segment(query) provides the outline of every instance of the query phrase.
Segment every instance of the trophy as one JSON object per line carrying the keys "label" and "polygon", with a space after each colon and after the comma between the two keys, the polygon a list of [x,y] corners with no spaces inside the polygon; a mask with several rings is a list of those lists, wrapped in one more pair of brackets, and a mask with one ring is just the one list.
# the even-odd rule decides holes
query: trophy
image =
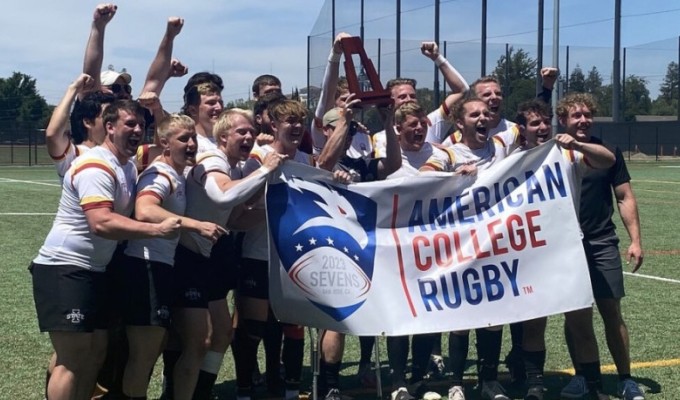
{"label": "trophy", "polygon": [[[360,106],[366,106],[371,105],[382,106],[391,104],[392,102],[389,91],[383,88],[382,84],[372,62],[367,56],[360,37],[349,37],[341,39],[342,46],[345,60],[344,67],[350,93],[354,93],[356,98],[361,100]],[[352,56],[358,53],[363,70],[360,75],[362,78],[361,83],[358,79]]]}

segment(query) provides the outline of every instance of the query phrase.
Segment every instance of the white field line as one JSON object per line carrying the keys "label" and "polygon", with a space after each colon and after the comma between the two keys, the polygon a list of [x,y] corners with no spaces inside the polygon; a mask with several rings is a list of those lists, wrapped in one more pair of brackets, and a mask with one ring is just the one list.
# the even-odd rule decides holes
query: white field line
{"label": "white field line", "polygon": [[654,276],[637,273],[633,273],[624,271],[623,274],[626,275],[634,277],[644,278],[648,279],[661,281],[680,284],[680,280],[673,279]]}
{"label": "white field line", "polygon": [[37,181],[19,180],[7,178],[0,178],[0,183],[21,183],[39,185],[54,187],[60,187],[63,185],[58,184],[42,182]]}
{"label": "white field line", "polygon": [[654,183],[663,184],[680,185],[680,182],[678,181],[671,181],[653,180],[634,180],[630,181],[634,184],[637,183]]}
{"label": "white field line", "polygon": [[56,213],[52,213],[28,212],[2,212],[1,214],[0,212],[0,216],[52,216],[56,215]]}

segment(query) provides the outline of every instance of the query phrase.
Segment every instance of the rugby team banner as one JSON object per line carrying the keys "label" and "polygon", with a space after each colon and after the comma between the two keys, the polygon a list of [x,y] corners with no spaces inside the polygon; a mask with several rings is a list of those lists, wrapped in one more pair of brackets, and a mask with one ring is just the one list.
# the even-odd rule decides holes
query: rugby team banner
{"label": "rugby team banner", "polygon": [[593,300],[573,197],[574,167],[556,145],[551,142],[533,150],[513,155],[473,178],[437,173],[376,182],[341,185],[333,182],[327,172],[287,161],[268,183],[266,199],[270,239],[270,300],[274,313],[281,321],[359,335],[400,335],[459,330],[498,325],[589,307]]}

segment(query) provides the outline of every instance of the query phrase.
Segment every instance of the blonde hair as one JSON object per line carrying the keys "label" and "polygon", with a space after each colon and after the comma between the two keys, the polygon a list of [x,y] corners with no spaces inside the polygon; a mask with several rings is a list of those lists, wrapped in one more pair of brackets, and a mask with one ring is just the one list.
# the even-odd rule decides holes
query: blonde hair
{"label": "blonde hair", "polygon": [[594,97],[590,94],[586,93],[569,93],[563,98],[559,101],[556,110],[556,112],[559,118],[567,118],[570,109],[578,105],[583,105],[587,107],[591,113],[591,114],[596,115],[598,107],[597,102]]}
{"label": "blonde hair", "polygon": [[271,118],[275,121],[283,121],[292,116],[303,122],[307,114],[307,111],[303,104],[299,101],[286,99],[282,101],[274,103],[268,110]]}
{"label": "blonde hair", "polygon": [[167,139],[174,134],[180,129],[195,130],[195,122],[188,116],[183,114],[173,113],[163,118],[160,122],[156,124],[155,134],[157,139]]}
{"label": "blonde hair", "polygon": [[212,133],[215,140],[219,142],[219,136],[226,133],[231,129],[233,125],[233,121],[236,116],[241,116],[245,118],[249,121],[251,125],[255,126],[254,119],[252,111],[244,109],[236,108],[232,108],[227,110],[222,111],[218,118],[217,122],[214,124]]}
{"label": "blonde hair", "polygon": [[397,107],[394,113],[394,120],[397,125],[401,125],[405,121],[408,116],[413,116],[420,117],[425,115],[425,111],[418,103],[413,101],[408,102],[404,103]]}

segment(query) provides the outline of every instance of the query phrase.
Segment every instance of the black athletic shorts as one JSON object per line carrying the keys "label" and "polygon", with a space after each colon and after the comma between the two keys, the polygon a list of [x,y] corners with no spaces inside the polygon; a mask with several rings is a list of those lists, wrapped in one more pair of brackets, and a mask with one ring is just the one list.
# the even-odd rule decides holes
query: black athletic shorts
{"label": "black athletic shorts", "polygon": [[249,297],[268,300],[269,296],[268,289],[269,291],[268,261],[257,260],[248,258],[242,258],[239,270],[238,291],[238,295]]}
{"label": "black athletic shorts", "polygon": [[175,255],[175,263],[173,269],[173,295],[172,306],[182,308],[208,308],[208,282],[210,278],[210,272],[209,259],[188,249],[180,244],[178,244]]}
{"label": "black athletic shorts", "polygon": [[610,298],[617,299],[625,296],[622,264],[621,257],[618,246],[619,240],[615,234],[610,236],[593,239],[584,239],[583,244],[589,267],[591,282],[595,299],[603,299]]}
{"label": "black athletic shorts", "polygon": [[168,264],[145,260],[135,257],[125,256],[121,263],[116,266],[115,293],[116,302],[120,308],[123,324],[135,326],[153,326],[168,327],[171,321],[170,309],[173,298],[173,267]]}
{"label": "black athletic shorts", "polygon": [[222,237],[213,245],[209,262],[210,274],[210,278],[208,282],[208,300],[211,301],[225,299],[229,291],[236,289],[238,278],[238,267],[240,256],[240,251],[242,234],[238,234],[234,232],[230,232]]}
{"label": "black athletic shorts", "polygon": [[45,265],[33,263],[28,267],[32,275],[34,299],[38,318],[40,332],[92,332],[97,329],[104,329],[108,327],[110,308],[110,283],[106,273],[102,272],[95,272],[81,267],[70,265]]}

